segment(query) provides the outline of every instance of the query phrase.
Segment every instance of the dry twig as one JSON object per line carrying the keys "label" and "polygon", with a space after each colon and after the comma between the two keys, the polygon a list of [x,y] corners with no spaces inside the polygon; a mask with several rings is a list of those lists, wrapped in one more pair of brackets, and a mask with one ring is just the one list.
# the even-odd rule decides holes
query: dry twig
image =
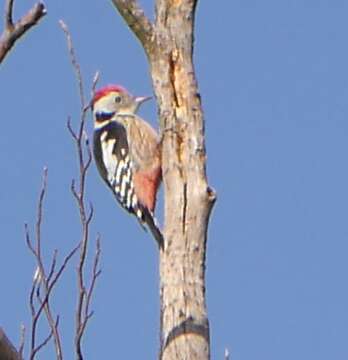
{"label": "dry twig", "polygon": [[41,2],[36,3],[25,15],[16,22],[13,22],[13,10],[14,0],[6,0],[5,4],[4,25],[4,29],[0,37],[0,63],[1,63],[14,45],[19,38],[32,27],[37,24],[40,20],[42,18],[46,15],[47,11],[43,3]]}
{"label": "dry twig", "polygon": [[[30,360],[34,359],[37,353],[53,338],[55,346],[56,356],[58,360],[63,359],[60,335],[58,327],[59,323],[59,316],[54,318],[50,305],[51,292],[61,276],[70,260],[80,246],[79,244],[69,252],[64,259],[62,264],[56,272],[57,257],[58,253],[55,249],[47,277],[42,255],[41,234],[41,230],[43,215],[43,208],[44,200],[47,189],[47,169],[44,169],[43,182],[39,197],[37,214],[35,244],[31,241],[29,229],[27,224],[25,224],[25,236],[27,245],[35,259],[37,266],[33,280],[29,298],[29,303],[31,311],[32,322],[31,329],[30,352],[29,356]],[[37,345],[37,329],[39,320],[44,312],[50,329],[49,335]],[[41,288],[43,288],[43,295],[41,295]],[[20,347],[22,352],[23,346]]]}
{"label": "dry twig", "polygon": [[26,331],[24,324],[21,324],[20,331],[20,340],[19,344],[18,351],[20,358],[21,359],[23,359],[23,355],[25,340],[25,329]]}
{"label": "dry twig", "polygon": [[[71,191],[76,202],[79,211],[82,235],[79,262],[77,269],[78,293],[75,324],[75,347],[76,359],[83,360],[82,345],[82,340],[88,322],[94,313],[90,309],[92,297],[95,287],[96,281],[101,272],[99,269],[100,251],[100,240],[98,235],[96,243],[96,250],[92,270],[91,279],[89,285],[86,284],[85,275],[86,260],[88,248],[89,236],[89,229],[94,211],[91,203],[87,209],[85,197],[86,174],[91,164],[92,156],[90,145],[85,130],[85,122],[89,105],[86,101],[86,97],[84,91],[84,85],[79,63],[76,57],[71,35],[67,26],[63,21],[59,22],[66,36],[69,54],[72,65],[75,73],[79,91],[81,110],[80,123],[76,132],[71,125],[71,117],[68,118],[67,126],[75,144],[78,157],[79,177],[78,184],[73,180],[71,186]],[[92,89],[94,91],[98,78],[98,72],[94,77]]]}

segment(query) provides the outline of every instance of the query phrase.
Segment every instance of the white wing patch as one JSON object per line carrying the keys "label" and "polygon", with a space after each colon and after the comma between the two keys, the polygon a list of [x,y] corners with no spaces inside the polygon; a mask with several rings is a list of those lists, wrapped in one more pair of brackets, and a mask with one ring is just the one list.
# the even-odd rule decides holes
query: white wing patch
{"label": "white wing patch", "polygon": [[109,139],[107,142],[105,139],[107,133],[105,132],[101,135],[101,139],[103,139],[103,135],[106,133],[105,137],[104,137],[104,141],[101,141],[102,147],[102,151],[103,161],[105,166],[107,170],[108,177],[108,181],[111,183],[113,182],[114,178],[113,174],[115,174],[117,163],[117,158],[115,154],[113,153],[113,149],[116,142],[116,139]]}
{"label": "white wing patch", "polygon": [[108,134],[108,132],[107,131],[103,131],[103,132],[100,137],[101,142],[102,144],[105,140]]}

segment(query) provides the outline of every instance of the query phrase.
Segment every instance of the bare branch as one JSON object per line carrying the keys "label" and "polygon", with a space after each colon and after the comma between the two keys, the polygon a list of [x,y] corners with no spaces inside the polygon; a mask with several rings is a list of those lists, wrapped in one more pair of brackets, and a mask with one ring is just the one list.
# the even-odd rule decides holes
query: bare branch
{"label": "bare branch", "polygon": [[71,135],[75,141],[77,140],[77,136],[75,132],[72,127],[71,122],[71,118],[69,115],[67,122],[67,127]]}
{"label": "bare branch", "polygon": [[87,223],[90,223],[93,217],[94,211],[93,205],[91,202],[89,205],[90,210],[89,208],[89,213],[87,219]]}
{"label": "bare branch", "polygon": [[91,302],[97,279],[101,273],[101,271],[99,268],[100,255],[101,251],[100,242],[100,238],[98,235],[96,242],[96,251],[94,259],[93,267],[92,272],[92,279],[88,289],[87,290],[85,289],[84,315],[80,328],[79,329],[80,337],[81,339],[83,335],[86,327],[89,320],[93,315],[93,311],[90,310],[90,308]]}
{"label": "bare branch", "polygon": [[101,251],[100,240],[100,236],[98,236],[96,242],[96,252],[95,254],[93,267],[92,274],[92,280],[89,288],[87,293],[87,297],[85,311],[85,315],[86,319],[89,316],[90,312],[89,310],[93,292],[95,287],[96,281],[98,277],[101,273],[101,271],[99,268],[99,264]]}
{"label": "bare branch", "polygon": [[[37,265],[29,297],[29,303],[31,311],[32,323],[31,330],[30,359],[34,359],[35,355],[53,338],[55,346],[56,355],[58,360],[63,359],[60,335],[58,327],[59,323],[59,316],[55,321],[50,306],[50,299],[51,293],[70,260],[80,246],[80,244],[73,248],[64,259],[62,264],[56,273],[57,257],[58,253],[57,250],[54,251],[47,277],[43,262],[41,240],[41,230],[43,215],[43,208],[45,196],[47,189],[47,168],[44,168],[43,180],[38,202],[36,226],[35,227],[35,236],[36,234],[35,244],[31,241],[28,227],[25,223],[25,236],[27,245],[34,257]],[[36,343],[36,338],[38,322],[44,310],[46,318],[51,330],[48,336],[38,345]],[[43,298],[40,293],[41,285],[43,286]]]}
{"label": "bare branch", "polygon": [[55,270],[56,266],[58,252],[57,249],[56,249],[53,254],[53,257],[51,263],[51,267],[47,277],[47,281],[49,284],[51,280],[53,275],[54,275]]}
{"label": "bare branch", "polygon": [[29,232],[28,224],[24,224],[25,230],[25,237],[27,245],[30,250],[35,257],[35,250],[32,244],[30,239]]}
{"label": "bare branch", "polygon": [[145,16],[144,12],[136,0],[112,0],[112,2],[129,27],[136,36],[140,41],[145,49],[146,51],[151,47],[152,43],[153,29],[153,25],[149,19]]}
{"label": "bare branch", "polygon": [[81,246],[81,243],[78,243],[68,254],[64,259],[63,263],[62,264],[56,274],[53,278],[49,285],[48,290],[50,293],[51,291],[59,279],[59,278],[64,271],[67,265],[70,260]]}
{"label": "bare branch", "polygon": [[73,195],[77,202],[78,200],[79,202],[80,197],[76,190],[75,184],[75,180],[73,179],[71,183],[71,187],[70,188]]}
{"label": "bare branch", "polygon": [[52,329],[50,332],[44,340],[37,346],[34,349],[30,355],[30,360],[34,360],[34,359],[36,355],[43,347],[47,345],[47,344],[50,340],[52,338],[53,334]]}
{"label": "bare branch", "polygon": [[26,331],[24,324],[21,324],[20,333],[20,339],[18,351],[19,355],[21,360],[23,359],[23,354],[25,342],[25,329]]}
{"label": "bare branch", "polygon": [[32,27],[38,23],[42,17],[46,15],[47,11],[43,3],[39,2],[34,5],[24,16],[15,23],[13,23],[13,8],[14,0],[6,0],[5,9],[5,27],[0,37],[0,63],[1,63],[14,45],[19,38]]}
{"label": "bare branch", "polygon": [[[52,336],[54,340],[56,349],[57,359],[62,360],[62,351],[60,337],[58,330],[53,318],[49,303],[50,289],[49,291],[50,285],[47,279],[52,277],[52,274],[54,270],[56,261],[56,250],[53,258],[50,273],[48,278],[46,278],[45,270],[42,259],[41,248],[41,230],[43,211],[43,203],[45,195],[47,188],[47,168],[45,168],[44,171],[42,188],[39,197],[38,208],[37,212],[36,233],[36,247],[35,251],[36,259],[38,266],[39,275],[37,289],[38,290],[41,282],[43,283],[46,296],[45,297],[45,301],[41,301],[39,294],[39,290],[37,293],[37,298],[41,304],[38,314],[37,319],[40,317],[42,309],[43,308],[45,312],[48,323],[51,328],[51,333],[43,343],[37,347],[37,351],[47,343]],[[51,289],[54,287],[52,285]]]}
{"label": "bare branch", "polygon": [[74,49],[71,36],[68,28],[64,21],[60,20],[59,23],[66,36],[67,40],[67,42],[70,58],[75,71],[79,88],[79,91],[81,103],[81,107],[82,113],[84,110],[86,101],[85,100],[84,89],[80,66],[77,60]]}
{"label": "bare branch", "polygon": [[93,97],[97,84],[99,80],[100,75],[99,71],[97,71],[94,76],[92,83],[92,97]]}
{"label": "bare branch", "polygon": [[[81,108],[80,123],[77,132],[72,129],[71,121],[69,116],[67,127],[75,143],[78,160],[79,175],[78,184],[73,180],[71,186],[71,191],[76,202],[79,211],[82,235],[79,260],[77,271],[78,292],[75,321],[75,347],[76,359],[83,360],[82,345],[82,340],[87,324],[93,313],[90,309],[92,297],[95,287],[96,281],[100,273],[98,269],[100,254],[100,242],[98,236],[97,243],[97,247],[92,270],[92,278],[89,287],[86,283],[85,276],[86,259],[88,250],[89,234],[89,228],[94,213],[92,203],[88,208],[86,204],[85,193],[86,175],[92,161],[92,153],[85,128],[85,120],[91,103],[86,104],[83,81],[79,64],[77,60],[71,36],[67,25],[61,20],[60,25],[66,35],[70,60],[74,70],[78,84]],[[96,73],[93,80],[92,95],[100,74]]]}
{"label": "bare branch", "polygon": [[38,206],[37,211],[36,232],[36,251],[39,268],[39,269],[41,276],[45,277],[44,268],[42,261],[41,252],[41,231],[43,204],[44,199],[47,188],[47,180],[48,170],[45,166],[44,170],[42,187],[39,196]]}
{"label": "bare branch", "polygon": [[[43,345],[45,345],[51,338],[53,336],[55,343],[57,359],[62,359],[62,351],[59,331],[58,330],[58,316],[55,322],[50,308],[49,301],[52,291],[66,267],[69,261],[79,248],[80,244],[74,247],[65,258],[58,271],[54,274],[56,258],[55,251],[49,276],[45,280],[39,270],[36,271],[31,289],[29,302],[31,310],[32,318],[31,343],[31,358],[34,358],[35,354],[43,347],[36,344],[36,339],[37,325],[43,310],[45,311],[46,317],[51,330],[50,334],[46,339]],[[40,286],[41,282],[44,286],[44,297],[41,299],[40,292]],[[27,243],[30,243],[29,234],[26,232]],[[35,298],[39,303],[38,309],[35,304],[36,303]],[[36,261],[38,262],[37,251],[35,254]],[[49,278],[52,281],[48,281]]]}

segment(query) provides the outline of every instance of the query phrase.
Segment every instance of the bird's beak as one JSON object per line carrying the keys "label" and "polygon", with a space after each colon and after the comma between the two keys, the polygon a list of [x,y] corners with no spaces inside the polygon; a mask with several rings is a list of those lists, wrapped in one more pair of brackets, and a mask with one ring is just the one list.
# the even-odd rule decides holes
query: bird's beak
{"label": "bird's beak", "polygon": [[135,97],[135,100],[138,105],[139,105],[148,100],[152,99],[152,96],[144,96],[140,97]]}

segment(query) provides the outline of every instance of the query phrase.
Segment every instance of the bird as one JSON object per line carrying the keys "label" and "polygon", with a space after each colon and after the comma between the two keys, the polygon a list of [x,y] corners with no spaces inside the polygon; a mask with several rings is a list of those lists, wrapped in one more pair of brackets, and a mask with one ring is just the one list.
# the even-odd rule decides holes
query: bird
{"label": "bird", "polygon": [[95,163],[101,177],[113,193],[120,205],[131,214],[135,216],[144,229],[149,228],[158,244],[159,248],[163,249],[164,242],[162,233],[154,216],[157,193],[162,180],[161,155],[159,136],[150,124],[136,114],[141,104],[152,97],[132,96],[125,88],[119,85],[108,85],[95,92],[91,104],[94,121],[93,152]]}

